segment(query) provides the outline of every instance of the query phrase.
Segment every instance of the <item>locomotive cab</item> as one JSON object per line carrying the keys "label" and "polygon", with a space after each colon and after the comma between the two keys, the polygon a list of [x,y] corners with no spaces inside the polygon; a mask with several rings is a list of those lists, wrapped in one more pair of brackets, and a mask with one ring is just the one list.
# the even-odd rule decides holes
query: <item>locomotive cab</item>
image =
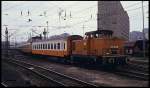
{"label": "locomotive cab", "polygon": [[[110,30],[99,30],[95,31],[87,32],[85,34],[86,37],[84,39],[80,40],[76,40],[72,41],[73,44],[75,48],[72,50],[72,54],[76,56],[81,56],[85,57],[84,56],[89,58],[92,57],[93,59],[93,61],[98,62],[98,61],[104,63],[102,64],[109,63],[113,64],[115,63],[119,64],[126,63],[126,56],[124,56],[124,50],[123,46],[125,41],[123,40],[125,39],[116,38],[112,36],[113,32]],[[88,61],[90,61],[89,59]]]}
{"label": "locomotive cab", "polygon": [[86,39],[89,38],[108,38],[112,37],[113,32],[109,30],[96,30],[98,31],[87,32],[85,33],[86,37]]}

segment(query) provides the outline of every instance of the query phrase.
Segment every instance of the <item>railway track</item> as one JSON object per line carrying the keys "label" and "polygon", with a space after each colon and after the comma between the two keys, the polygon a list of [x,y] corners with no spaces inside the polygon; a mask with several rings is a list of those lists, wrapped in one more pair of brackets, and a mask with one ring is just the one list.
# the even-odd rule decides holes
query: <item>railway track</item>
{"label": "railway track", "polygon": [[1,82],[1,86],[4,87],[8,87],[8,84],[4,83],[6,82]]}
{"label": "railway track", "polygon": [[143,60],[131,60],[130,59],[129,64],[139,65],[144,67],[148,67],[149,65],[149,61]]}
{"label": "railway track", "polygon": [[[148,66],[147,62],[143,62],[135,61],[137,62],[132,61],[131,62],[130,61],[128,65],[124,67],[118,68],[117,69],[115,72],[117,74],[125,76],[134,78],[144,80],[148,80],[149,76],[148,72],[149,70],[148,71]],[[20,54],[14,56],[19,57],[26,58],[21,56],[23,55],[18,55]],[[58,79],[60,77],[57,78],[57,75],[55,79],[61,80],[59,79],[63,79],[63,78]],[[69,82],[68,82],[68,83],[72,84]],[[38,67],[40,67],[39,65]],[[45,67],[44,69],[46,69]],[[73,83],[72,85],[74,85]]]}
{"label": "railway track", "polygon": [[130,60],[128,63],[128,65],[120,66],[122,67],[117,67],[116,71],[117,70],[118,71],[114,72],[120,75],[128,76],[134,78],[145,80],[148,80],[149,78],[149,63],[147,61],[141,60]]}
{"label": "railway track", "polygon": [[145,73],[149,73],[149,66],[145,65],[145,66],[131,63],[129,63],[128,66],[125,66],[129,69],[131,69]]}
{"label": "railway track", "polygon": [[91,87],[95,87],[99,86],[97,85],[83,81],[69,76],[65,75],[49,69],[39,66],[29,63],[17,60],[7,59],[7,62],[15,64],[24,68],[35,73],[36,74],[37,74],[42,77],[54,82],[58,85],[61,86],[65,86],[67,87],[72,86],[83,87],[87,87],[87,86]]}
{"label": "railway track", "polygon": [[139,79],[144,80],[148,80],[149,79],[149,75],[150,74],[139,71],[135,70],[131,69],[133,70],[126,68],[124,68],[120,67],[122,68],[117,68],[117,71],[114,73],[118,73],[117,74],[126,76]]}

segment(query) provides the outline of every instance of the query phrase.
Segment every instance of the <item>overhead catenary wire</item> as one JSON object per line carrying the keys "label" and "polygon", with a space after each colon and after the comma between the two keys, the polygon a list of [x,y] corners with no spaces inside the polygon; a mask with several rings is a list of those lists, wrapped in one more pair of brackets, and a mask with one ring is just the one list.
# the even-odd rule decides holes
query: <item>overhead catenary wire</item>
{"label": "overhead catenary wire", "polygon": [[[83,11],[85,10],[81,11],[81,12],[85,12]],[[134,11],[134,10],[133,9],[133,11]],[[78,14],[78,13],[77,12],[77,14]],[[82,20],[82,17],[81,18]],[[79,19],[80,19],[80,18],[79,17]],[[80,25],[80,22],[79,23]],[[77,25],[78,25],[78,24],[77,23]],[[71,26],[72,26],[72,25],[71,24]]]}
{"label": "overhead catenary wire", "polygon": [[[138,10],[138,9],[142,8],[142,7],[138,7],[136,8],[127,10],[125,10],[129,12],[130,11]],[[149,7],[145,5],[146,6],[142,6],[145,7]]]}
{"label": "overhead catenary wire", "polygon": [[125,7],[123,8],[128,8],[133,7],[139,4],[141,4],[141,2],[136,2],[138,3],[135,3],[131,5]]}

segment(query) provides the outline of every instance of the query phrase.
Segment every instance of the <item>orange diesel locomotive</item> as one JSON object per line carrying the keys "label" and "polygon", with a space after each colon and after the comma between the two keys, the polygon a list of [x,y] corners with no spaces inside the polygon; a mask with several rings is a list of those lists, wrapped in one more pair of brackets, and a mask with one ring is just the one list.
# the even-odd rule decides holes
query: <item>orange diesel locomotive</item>
{"label": "orange diesel locomotive", "polygon": [[53,39],[45,40],[41,40],[34,42],[33,41],[31,45],[32,50],[32,54],[45,55],[49,56],[64,57],[59,59],[62,60],[69,62],[76,63],[82,62],[80,63],[87,63],[110,64],[124,64],[127,62],[127,58],[124,54],[124,49],[123,47],[125,40],[117,38],[112,37],[113,32],[109,30],[96,30],[98,31],[94,31],[85,33],[86,37],[84,38],[78,35],[74,35],[63,38]]}

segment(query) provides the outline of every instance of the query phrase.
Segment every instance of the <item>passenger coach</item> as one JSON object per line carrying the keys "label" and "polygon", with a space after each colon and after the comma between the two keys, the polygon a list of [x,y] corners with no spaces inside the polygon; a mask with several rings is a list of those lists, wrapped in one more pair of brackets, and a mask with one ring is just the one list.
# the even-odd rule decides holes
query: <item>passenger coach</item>
{"label": "passenger coach", "polygon": [[52,40],[43,40],[37,41],[32,43],[32,54],[47,55],[52,56],[56,56],[63,57],[67,55],[67,40],[65,39],[59,39],[55,40],[51,39]]}

